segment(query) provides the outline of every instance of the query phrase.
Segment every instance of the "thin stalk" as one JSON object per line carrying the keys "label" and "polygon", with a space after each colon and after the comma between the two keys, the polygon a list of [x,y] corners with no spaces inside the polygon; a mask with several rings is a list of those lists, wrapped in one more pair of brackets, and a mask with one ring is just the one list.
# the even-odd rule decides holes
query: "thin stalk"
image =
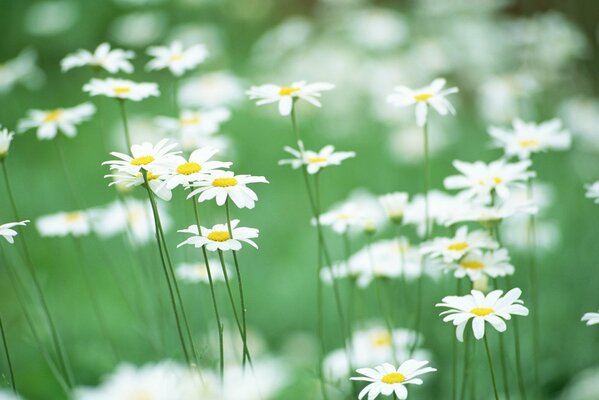
{"label": "thin stalk", "polygon": [[407,291],[408,286],[405,271],[406,262],[405,259],[405,253],[402,247],[401,236],[401,226],[399,223],[395,223],[396,228],[397,242],[398,249],[399,255],[400,268],[401,272],[400,278],[402,289],[401,289],[404,305],[407,310],[411,308],[409,302],[409,297]]}
{"label": "thin stalk", "polygon": [[127,115],[125,107],[125,100],[119,99],[118,101],[122,119],[123,121],[124,130],[125,138],[127,146],[127,149],[130,150],[132,145],[128,123]]}
{"label": "thin stalk", "polygon": [[503,379],[504,391],[505,400],[509,400],[510,398],[509,382],[506,355],[504,340],[502,335],[499,335],[499,346],[501,366]]}
{"label": "thin stalk", "polygon": [[466,390],[469,376],[471,372],[470,369],[470,352],[469,339],[470,335],[466,330],[464,341],[464,363],[463,374],[460,399],[466,399]]}
{"label": "thin stalk", "polygon": [[14,371],[9,350],[9,349],[3,322],[0,315],[0,333],[2,337],[2,340],[6,358],[8,366],[11,383],[12,390],[17,394],[17,389]]}
{"label": "thin stalk", "polygon": [[320,341],[319,352],[319,359],[317,363],[317,369],[320,379],[319,378],[321,394],[324,400],[328,400],[328,396],[326,388],[326,380],[324,374],[323,364],[326,352],[324,328],[324,318],[323,295],[323,286],[320,272],[323,267],[323,254],[319,251],[317,254],[317,266],[316,270],[317,294],[317,329]]}
{"label": "thin stalk", "polygon": [[[452,387],[452,399],[457,400],[457,385],[458,387],[457,379],[458,359],[457,361],[458,354],[457,345],[457,341],[454,336],[454,332],[452,330],[450,339],[452,343],[453,362],[452,377],[453,384]],[[457,278],[456,291],[456,296],[459,296],[461,291],[461,280]]]}
{"label": "thin stalk", "polygon": [[67,159],[62,146],[59,142],[62,138],[58,137],[54,141],[64,174],[76,207],[80,209],[84,209],[84,202],[80,196],[79,192],[76,187],[75,182],[71,174]]}
{"label": "thin stalk", "polygon": [[489,365],[490,373],[494,391],[495,400],[499,400],[499,397],[497,388],[496,381],[493,364],[491,353],[489,348],[487,336],[485,334],[484,339],[484,343],[488,361]]}
{"label": "thin stalk", "polygon": [[175,76],[174,78],[173,85],[173,104],[176,118],[180,118],[180,107],[178,99],[179,85],[179,78]]}
{"label": "thin stalk", "polygon": [[[536,311],[532,313],[532,320],[533,326],[532,333],[532,344],[534,364],[533,372],[535,385],[535,389],[539,394],[540,388],[539,368],[540,356],[540,310],[538,284],[538,274],[536,262],[536,224],[534,215],[529,215],[528,231],[529,267],[529,275],[531,294],[532,309]],[[532,178],[529,178],[527,188],[527,197],[529,201],[533,201],[533,183]]]}

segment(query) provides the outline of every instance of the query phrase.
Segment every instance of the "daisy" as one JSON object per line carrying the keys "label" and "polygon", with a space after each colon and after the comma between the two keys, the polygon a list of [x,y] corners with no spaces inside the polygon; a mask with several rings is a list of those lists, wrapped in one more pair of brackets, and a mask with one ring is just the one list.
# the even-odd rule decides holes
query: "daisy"
{"label": "daisy", "polygon": [[531,160],[526,160],[513,163],[508,163],[504,158],[487,164],[481,161],[477,161],[473,163],[469,163],[457,160],[453,162],[454,167],[462,174],[447,177],[444,181],[444,186],[448,189],[462,189],[460,195],[464,200],[475,199],[485,204],[491,202],[494,193],[502,199],[506,200],[510,197],[510,187],[522,187],[527,180],[535,176],[535,172],[527,170],[531,165]]}
{"label": "daisy", "polygon": [[585,313],[582,318],[581,321],[586,321],[586,325],[589,326],[599,324],[599,313],[589,312],[590,313]]}
{"label": "daisy", "polygon": [[310,174],[316,174],[323,168],[334,165],[339,165],[346,159],[355,157],[355,152],[334,152],[334,146],[330,145],[325,146],[318,152],[303,149],[303,145],[300,141],[299,145],[301,150],[297,150],[287,146],[283,149],[295,157],[294,159],[279,160],[279,165],[284,165],[289,164],[295,169],[299,168],[303,165],[307,165],[307,172]]}
{"label": "daisy", "polygon": [[8,155],[9,149],[14,136],[14,133],[9,131],[7,128],[2,128],[0,125],[0,161],[4,160]]}
{"label": "daisy", "polygon": [[295,82],[288,86],[280,86],[272,84],[251,87],[246,93],[251,100],[257,100],[256,104],[259,106],[278,102],[279,113],[283,116],[290,115],[295,101],[299,99],[304,100],[317,107],[322,107],[318,99],[321,95],[321,91],[326,91],[334,89],[335,85],[324,82],[311,83],[309,84],[304,81]]}
{"label": "daisy", "polygon": [[83,211],[73,211],[71,212],[61,212],[54,214],[43,216],[37,219],[36,223],[36,227],[42,237],[64,237],[70,235],[77,237],[89,234],[91,230],[91,221],[87,212]]}
{"label": "daisy", "polygon": [[440,258],[447,263],[451,263],[460,260],[468,253],[481,254],[481,249],[497,249],[498,245],[489,235],[487,232],[480,230],[469,232],[467,226],[462,226],[457,231],[454,237],[450,238],[444,237],[436,238],[429,242],[422,245],[421,250],[422,254],[428,255],[432,258]]}
{"label": "daisy", "polygon": [[405,209],[408,203],[408,194],[404,192],[394,192],[380,196],[379,197],[379,201],[387,214],[388,218],[393,222],[397,223],[401,223],[404,215]]}
{"label": "daisy", "polygon": [[411,89],[405,86],[399,86],[395,88],[393,93],[387,97],[387,101],[391,104],[398,107],[406,107],[415,104],[416,121],[418,126],[422,127],[426,124],[429,105],[435,109],[440,115],[444,116],[450,113],[455,115],[455,110],[449,101],[445,97],[450,94],[457,93],[459,88],[455,87],[442,90],[446,83],[446,79],[438,78],[433,81],[430,85],[417,89]]}
{"label": "daisy", "polygon": [[183,136],[196,135],[211,135],[219,131],[222,123],[228,121],[231,116],[231,112],[226,108],[221,107],[210,110],[202,111],[183,110],[179,118],[158,117],[155,122],[163,129],[168,132],[179,133]]}
{"label": "daisy", "polygon": [[19,233],[13,229],[12,228],[16,226],[24,226],[31,221],[27,220],[26,220],[25,221],[9,223],[4,224],[0,225],[0,236],[4,237],[10,244],[14,244],[14,237]]}
{"label": "daisy", "polygon": [[513,130],[511,131],[495,127],[489,128],[489,133],[494,140],[496,145],[503,148],[507,156],[516,156],[522,159],[530,158],[531,154],[551,150],[565,150],[569,148],[571,144],[571,134],[567,131],[562,129],[562,122],[558,119],[553,119],[539,124],[527,122],[517,118],[513,122]]}
{"label": "daisy", "polygon": [[192,152],[188,160],[181,156],[176,155],[172,157],[165,163],[166,167],[163,174],[167,188],[171,190],[180,185],[187,187],[194,184],[206,181],[212,178],[207,176],[213,172],[220,172],[216,168],[229,168],[232,163],[230,162],[213,161],[209,160],[220,150],[210,147],[203,147]]}
{"label": "daisy", "polygon": [[157,84],[144,82],[140,83],[128,80],[110,78],[102,79],[93,78],[91,81],[83,86],[83,91],[88,93],[92,96],[100,95],[119,99],[123,100],[140,101],[152,96],[158,97],[160,94]]}
{"label": "daisy", "polygon": [[113,74],[122,71],[126,73],[132,73],[134,68],[130,61],[134,56],[134,52],[117,49],[111,49],[109,43],[101,43],[93,53],[87,50],[81,49],[73,53],[66,56],[61,62],[62,71],[65,72],[71,69],[84,66],[89,66],[95,69],[103,69]]}
{"label": "daisy", "polygon": [[486,252],[479,254],[472,253],[468,254],[454,264],[449,267],[455,270],[453,275],[457,278],[463,278],[467,276],[472,282],[479,280],[485,275],[494,278],[500,277],[508,275],[513,275],[515,270],[513,265],[510,262],[510,258],[506,249],[498,249],[500,250]]}
{"label": "daisy", "polygon": [[156,196],[165,201],[170,201],[172,198],[172,190],[167,187],[165,179],[163,175],[150,171],[146,171],[144,179],[144,174],[140,171],[122,170],[118,170],[114,173],[105,175],[104,178],[111,178],[113,182],[109,183],[109,187],[114,185],[118,187],[131,188],[143,185],[147,179],[150,189]]}
{"label": "daisy", "polygon": [[509,201],[503,202],[498,206],[487,206],[474,204],[469,207],[464,209],[445,219],[443,223],[447,226],[463,222],[478,222],[487,227],[492,226],[515,215],[533,215],[538,213],[539,207],[532,201],[526,201],[518,203]]}
{"label": "daisy", "polygon": [[347,201],[343,203],[335,205],[332,209],[320,215],[320,223],[321,225],[330,227],[333,231],[339,234],[344,234],[349,231],[350,228],[358,224],[357,219],[359,215],[358,204],[351,201]]}
{"label": "daisy", "polygon": [[435,305],[438,307],[446,307],[450,310],[444,311],[439,315],[445,315],[443,322],[451,322],[457,327],[456,332],[457,339],[462,343],[464,338],[464,331],[468,322],[472,319],[472,326],[474,337],[478,340],[483,339],[485,332],[485,322],[490,323],[498,332],[504,332],[507,328],[504,320],[510,320],[512,315],[528,316],[529,311],[519,299],[522,291],[518,288],[512,289],[503,296],[503,291],[499,290],[493,291],[486,295],[477,290],[472,290],[471,294],[463,296],[448,296],[443,298],[441,303]]}
{"label": "daisy", "polygon": [[195,67],[204,62],[208,55],[208,51],[204,45],[200,44],[192,46],[186,49],[183,48],[183,43],[176,41],[167,46],[157,47],[151,47],[146,51],[150,56],[155,57],[145,66],[149,70],[156,70],[169,69],[172,74],[178,77],[183,75],[185,71],[194,69]]}
{"label": "daisy", "polygon": [[207,200],[216,199],[217,205],[222,206],[230,198],[238,208],[246,208],[251,209],[255,207],[255,203],[258,199],[256,193],[246,186],[249,184],[256,183],[269,183],[264,176],[236,175],[231,171],[213,171],[207,180],[195,182],[192,186],[197,188],[190,193],[187,198],[191,198],[199,193],[198,202],[202,202]]}
{"label": "daisy", "polygon": [[169,139],[164,139],[155,144],[148,142],[137,144],[131,146],[131,156],[118,152],[113,152],[110,154],[120,159],[106,161],[101,165],[109,165],[110,169],[128,173],[135,176],[143,170],[151,172],[154,168],[166,167],[172,159],[180,153],[179,151],[171,152],[178,145],[175,143],[169,143]]}
{"label": "daisy", "polygon": [[[210,283],[207,265],[203,263],[181,263],[176,270],[176,275],[179,280],[191,283],[196,283],[200,282],[205,283]],[[212,281],[224,281],[224,275],[221,268],[211,268],[210,273]],[[209,265],[220,265],[218,259],[209,260]]]}
{"label": "daisy", "polygon": [[587,198],[594,199],[594,203],[599,203],[599,181],[598,181],[591,184],[585,186],[587,190],[586,195]]}
{"label": "daisy", "polygon": [[235,219],[231,221],[231,230],[232,236],[229,232],[227,224],[219,224],[215,225],[211,228],[200,227],[200,232],[197,225],[191,225],[186,229],[177,231],[181,233],[188,233],[194,235],[178,245],[178,247],[185,245],[192,245],[198,248],[204,246],[209,251],[225,251],[230,250],[237,251],[241,249],[243,242],[247,243],[255,248],[259,248],[252,239],[259,237],[259,230],[254,228],[248,228],[244,227],[238,228],[239,220]]}
{"label": "daisy", "polygon": [[411,384],[421,385],[423,382],[418,376],[431,372],[435,372],[436,368],[425,367],[429,362],[410,359],[402,363],[397,369],[391,364],[385,363],[374,368],[363,368],[355,370],[362,376],[349,378],[353,380],[370,382],[359,394],[359,400],[368,395],[368,400],[376,399],[381,393],[384,397],[394,395],[399,399],[403,400],[407,399],[408,393],[407,389],[404,385]]}
{"label": "daisy", "polygon": [[47,140],[54,139],[59,131],[71,138],[75,137],[77,133],[76,126],[85,121],[90,119],[95,113],[96,109],[94,105],[90,103],[84,103],[71,108],[60,108],[46,111],[38,110],[30,110],[26,118],[21,119],[18,124],[18,131],[23,132],[33,128],[37,128],[37,138],[41,140]]}

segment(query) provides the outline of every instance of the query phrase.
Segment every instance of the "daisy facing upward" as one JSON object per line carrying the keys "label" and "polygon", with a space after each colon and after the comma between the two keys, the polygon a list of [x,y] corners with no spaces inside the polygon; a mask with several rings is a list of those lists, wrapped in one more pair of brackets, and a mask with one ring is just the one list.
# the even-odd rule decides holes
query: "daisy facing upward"
{"label": "daisy facing upward", "polygon": [[288,86],[280,86],[272,84],[267,84],[259,86],[252,86],[246,93],[251,100],[257,100],[256,103],[259,106],[274,103],[278,103],[279,112],[282,116],[286,116],[290,115],[293,108],[294,102],[300,99],[305,101],[317,107],[322,107],[319,99],[321,96],[321,92],[334,89],[335,85],[326,82],[308,83],[304,81],[295,82]]}

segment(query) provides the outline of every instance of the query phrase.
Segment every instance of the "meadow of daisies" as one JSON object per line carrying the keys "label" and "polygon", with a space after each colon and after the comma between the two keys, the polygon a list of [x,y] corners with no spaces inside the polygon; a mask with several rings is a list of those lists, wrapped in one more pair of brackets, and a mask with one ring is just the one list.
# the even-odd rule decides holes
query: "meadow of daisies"
{"label": "meadow of daisies", "polygon": [[14,2],[1,17],[9,37],[0,52],[0,400],[31,399],[119,400],[256,399],[518,399],[599,400],[599,300],[597,284],[599,201],[599,100],[596,96],[597,42],[587,29],[598,21],[583,17],[577,7],[549,10],[507,0],[390,2],[324,0],[311,4],[257,0],[238,2],[129,0],[93,1]]}

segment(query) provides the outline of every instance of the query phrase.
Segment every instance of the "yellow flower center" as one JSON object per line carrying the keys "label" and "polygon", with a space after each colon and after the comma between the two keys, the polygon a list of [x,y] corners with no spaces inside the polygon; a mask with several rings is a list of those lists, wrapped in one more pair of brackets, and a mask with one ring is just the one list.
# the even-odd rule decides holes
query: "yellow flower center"
{"label": "yellow flower center", "polygon": [[160,175],[152,173],[153,172],[148,171],[146,176],[148,181],[151,181],[159,178],[160,176]]}
{"label": "yellow flower center", "polygon": [[148,156],[142,156],[135,158],[130,161],[130,164],[137,166],[145,165],[149,164],[155,160],[156,159],[152,156]]}
{"label": "yellow flower center", "polygon": [[466,269],[470,269],[477,270],[482,269],[484,268],[484,264],[482,262],[478,261],[470,260],[472,261],[464,260],[460,262],[461,266]]}
{"label": "yellow flower center", "polygon": [[433,95],[429,93],[422,93],[414,96],[414,98],[416,101],[423,102],[428,100],[433,97]]}
{"label": "yellow flower center", "polygon": [[281,87],[279,90],[279,95],[284,96],[289,96],[296,92],[300,90],[299,88],[291,87]]}
{"label": "yellow flower center", "polygon": [[192,115],[192,116],[184,118],[181,118],[180,121],[181,125],[186,126],[197,125],[201,122],[201,118],[200,117],[196,115]]}
{"label": "yellow flower center", "polygon": [[63,113],[63,111],[59,109],[51,111],[49,111],[45,116],[43,120],[44,123],[56,122],[60,119]]}
{"label": "yellow flower center", "polygon": [[493,181],[495,185],[499,185],[499,184],[503,183],[503,179],[500,177],[496,177],[498,176],[494,177],[493,176]]}
{"label": "yellow flower center", "polygon": [[310,157],[306,160],[310,163],[319,163],[326,162],[327,160],[327,158],[323,157]]}
{"label": "yellow flower center", "polygon": [[536,147],[540,144],[538,139],[523,139],[518,142],[518,144],[523,148],[529,148]]}
{"label": "yellow flower center", "polygon": [[398,372],[395,372],[384,375],[381,379],[381,382],[388,384],[402,383],[406,379],[404,375]]}
{"label": "yellow flower center", "polygon": [[70,212],[72,213],[67,213],[65,217],[66,221],[70,223],[74,223],[82,219],[82,217],[80,213],[74,212]]}
{"label": "yellow flower center", "polygon": [[186,163],[179,165],[176,169],[177,173],[184,175],[190,175],[194,173],[200,172],[202,169],[201,165],[197,163],[191,162],[186,162]]}
{"label": "yellow flower center", "polygon": [[229,177],[227,178],[217,178],[213,180],[212,185],[212,186],[219,187],[231,187],[237,185],[238,181],[234,178],[233,177]]}
{"label": "yellow flower center", "polygon": [[153,398],[153,396],[147,391],[143,390],[133,394],[133,396],[131,400],[152,400]]}
{"label": "yellow flower center", "polygon": [[470,314],[471,313],[478,316],[486,316],[494,312],[495,311],[491,308],[487,308],[483,307],[479,308],[478,307],[470,310]]}
{"label": "yellow flower center", "polygon": [[182,60],[183,56],[183,55],[179,53],[176,53],[169,56],[169,61],[178,61]]}
{"label": "yellow flower center", "polygon": [[387,347],[391,346],[392,342],[392,338],[390,334],[386,332],[376,334],[371,343],[376,347]]}
{"label": "yellow flower center", "polygon": [[448,246],[447,249],[451,251],[460,251],[464,250],[469,247],[468,243],[464,242],[456,242],[458,243],[453,243]]}
{"label": "yellow flower center", "polygon": [[118,87],[113,87],[112,89],[115,94],[125,94],[130,92],[131,90],[131,88],[126,86],[116,86]]}
{"label": "yellow flower center", "polygon": [[225,231],[214,231],[210,233],[209,233],[207,237],[210,240],[219,242],[223,242],[229,240],[230,238],[229,232]]}

